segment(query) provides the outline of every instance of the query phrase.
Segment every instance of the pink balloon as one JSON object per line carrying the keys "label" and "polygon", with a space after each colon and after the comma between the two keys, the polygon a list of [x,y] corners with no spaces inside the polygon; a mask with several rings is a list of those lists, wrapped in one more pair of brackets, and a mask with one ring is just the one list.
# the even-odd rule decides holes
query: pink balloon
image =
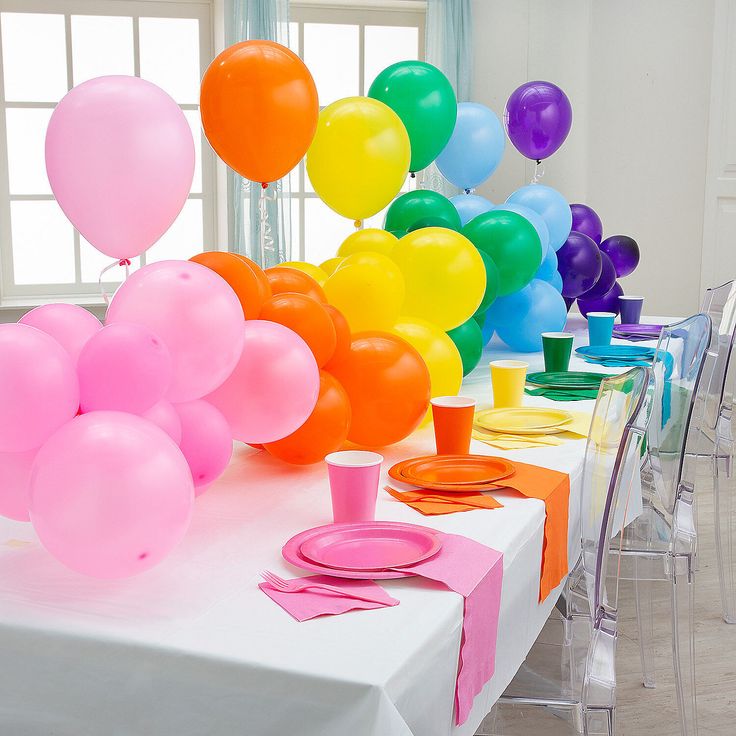
{"label": "pink balloon", "polygon": [[171,438],[150,422],[132,414],[101,411],[79,416],[56,432],[39,451],[33,466],[30,493],[30,518],[41,542],[52,555],[73,570],[98,578],[122,578],[147,570],[162,560],[182,538],[190,523],[194,496],[191,476],[185,459]]}
{"label": "pink balloon", "polygon": [[245,324],[245,343],[239,362],[230,376],[222,385],[206,398],[222,412],[230,425],[234,438],[250,444],[258,444],[276,441],[292,433],[304,423],[315,407],[319,392],[319,370],[311,350],[300,336],[281,324],[260,320],[248,320]]}
{"label": "pink balloon", "polygon": [[177,445],[181,442],[182,436],[182,426],[177,411],[171,403],[165,400],[161,400],[155,404],[149,409],[141,414],[142,417],[150,421],[163,430],[172,438]]}
{"label": "pink balloon", "polygon": [[229,285],[213,271],[196,263],[185,261],[160,261],[146,266],[133,273],[118,289],[107,312],[106,323],[131,322],[146,326],[159,336],[169,349],[173,360],[173,379],[167,394],[167,400],[178,403],[202,397],[216,388],[230,375],[238,361],[243,347],[243,310],[237,297]]}
{"label": "pink balloon", "polygon": [[37,450],[32,450],[27,452],[17,453],[0,453],[0,515],[19,521],[29,521],[28,505],[29,501],[29,488],[31,469]]}
{"label": "pink balloon", "polygon": [[136,77],[120,76],[105,76],[89,80],[72,89],[58,104],[51,116],[46,135],[46,168],[52,190],[61,208],[72,223],[95,248],[114,258],[131,258],[145,251],[163,235],[180,213],[191,187],[195,162],[195,152],[192,134],[184,113],[168,94],[152,83]]}
{"label": "pink balloon", "polygon": [[1,324],[0,329],[0,452],[22,452],[37,448],[57,429],[76,415],[79,405],[79,388],[76,374],[71,358],[58,342],[45,333],[30,326],[18,324]]}
{"label": "pink balloon", "polygon": [[69,354],[75,364],[83,346],[102,326],[100,322],[91,312],[77,305],[61,303],[54,303],[40,306],[28,311],[18,322],[34,327],[48,334],[60,343]]}
{"label": "pink balloon", "polygon": [[232,438],[229,424],[221,412],[204,400],[176,404],[175,408],[180,418],[182,434],[180,448],[190,467],[195,488],[195,494],[198,495],[223,473],[229,462],[232,454]]}
{"label": "pink balloon", "polygon": [[133,323],[119,322],[105,326],[87,342],[80,354],[77,366],[80,389],[80,408],[83,413],[96,410],[109,410],[124,411],[139,414],[149,409],[163,398],[171,383],[173,371],[172,357],[167,347],[158,336],[146,327]]}

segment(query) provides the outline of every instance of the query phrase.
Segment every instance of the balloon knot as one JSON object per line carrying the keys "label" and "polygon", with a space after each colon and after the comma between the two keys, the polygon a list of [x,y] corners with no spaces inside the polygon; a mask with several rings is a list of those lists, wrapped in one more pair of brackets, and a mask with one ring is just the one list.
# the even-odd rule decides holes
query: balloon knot
{"label": "balloon knot", "polygon": [[266,182],[261,182],[261,186],[264,190],[268,188],[268,183]]}
{"label": "balloon knot", "polygon": [[129,266],[131,265],[131,261],[128,259],[121,259],[118,265],[122,267]]}
{"label": "balloon knot", "polygon": [[536,163],[537,165],[541,165],[542,161],[541,159],[536,159]]}
{"label": "balloon knot", "polygon": [[465,194],[468,195],[471,193],[471,189],[469,188],[465,188],[464,191]]}
{"label": "balloon knot", "polygon": [[357,229],[361,228],[362,224],[363,224],[361,219],[357,219],[354,221],[354,225],[356,229]]}
{"label": "balloon knot", "polygon": [[416,176],[416,175],[414,171],[410,172],[410,176],[413,180]]}

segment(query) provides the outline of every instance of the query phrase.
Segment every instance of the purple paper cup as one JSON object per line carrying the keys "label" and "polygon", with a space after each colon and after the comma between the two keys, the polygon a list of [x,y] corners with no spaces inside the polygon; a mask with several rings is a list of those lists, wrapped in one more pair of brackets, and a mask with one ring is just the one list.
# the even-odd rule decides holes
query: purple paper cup
{"label": "purple paper cup", "polygon": [[384,458],[378,453],[367,451],[350,450],[331,453],[324,458],[327,464],[332,501],[334,523],[374,521],[381,464]]}
{"label": "purple paper cup", "polygon": [[637,324],[640,322],[644,299],[644,296],[636,296],[622,295],[618,297],[621,322],[628,324]]}

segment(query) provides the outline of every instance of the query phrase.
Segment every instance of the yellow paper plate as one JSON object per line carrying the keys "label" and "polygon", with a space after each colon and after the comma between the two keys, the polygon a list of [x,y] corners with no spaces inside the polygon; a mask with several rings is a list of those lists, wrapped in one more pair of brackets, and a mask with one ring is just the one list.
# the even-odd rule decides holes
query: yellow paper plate
{"label": "yellow paper plate", "polygon": [[527,408],[515,408],[493,409],[480,412],[475,417],[475,423],[487,430],[512,434],[526,435],[531,434],[553,434],[565,431],[565,426],[572,421],[572,415],[568,412],[563,410],[547,408],[525,407]]}

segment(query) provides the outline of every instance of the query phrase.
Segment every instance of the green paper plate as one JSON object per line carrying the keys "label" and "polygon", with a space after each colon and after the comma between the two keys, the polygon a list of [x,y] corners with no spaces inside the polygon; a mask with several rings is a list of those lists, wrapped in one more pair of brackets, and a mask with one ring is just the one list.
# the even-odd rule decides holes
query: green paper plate
{"label": "green paper plate", "polygon": [[547,388],[566,389],[598,389],[601,381],[610,375],[595,372],[569,371],[567,372],[539,372],[528,374],[526,379],[527,383]]}

